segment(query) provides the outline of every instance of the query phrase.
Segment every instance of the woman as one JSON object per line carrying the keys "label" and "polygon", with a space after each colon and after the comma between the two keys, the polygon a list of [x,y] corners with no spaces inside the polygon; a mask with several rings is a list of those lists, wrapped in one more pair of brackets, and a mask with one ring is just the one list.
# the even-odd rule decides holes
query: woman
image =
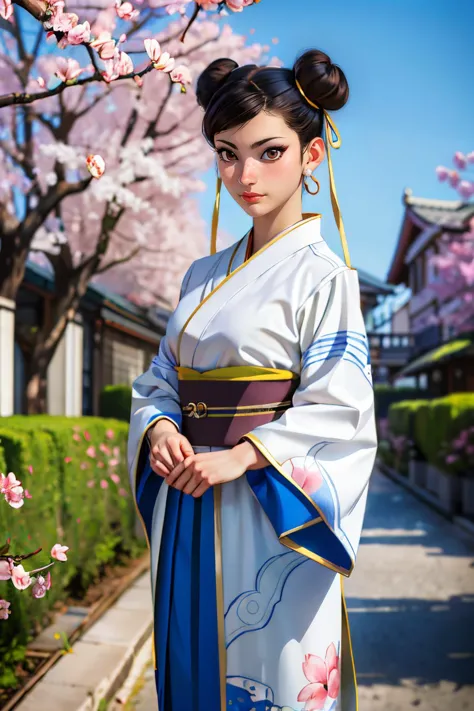
{"label": "woman", "polygon": [[[195,261],[184,276],[179,303],[149,370],[134,382],[130,443],[131,483],[151,548],[156,679],[159,711],[291,710],[355,709],[358,702],[340,578],[352,573],[376,446],[368,344],[361,312],[357,274],[331,251],[320,235],[320,215],[302,216],[302,184],[310,191],[309,178],[333,143],[331,131],[335,129],[326,111],[342,108],[349,92],[344,73],[321,51],[309,51],[290,69],[237,65],[229,59],[213,61],[198,80],[197,97],[205,112],[202,130],[217,154],[220,178],[234,199],[253,220],[253,229],[236,244],[215,254],[216,212],[211,255]],[[347,260],[348,256],[329,163],[333,203]]]}

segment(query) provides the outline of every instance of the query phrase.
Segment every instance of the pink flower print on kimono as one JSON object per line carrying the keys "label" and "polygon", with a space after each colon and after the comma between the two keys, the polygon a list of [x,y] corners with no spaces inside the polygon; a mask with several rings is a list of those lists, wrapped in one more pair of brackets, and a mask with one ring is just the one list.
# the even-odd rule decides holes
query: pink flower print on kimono
{"label": "pink flower print on kimono", "polygon": [[291,476],[301,489],[310,496],[316,492],[321,487],[323,480],[321,473],[315,462],[312,462],[312,469],[295,466],[294,461],[296,460],[290,460],[292,467]]}
{"label": "pink flower print on kimono", "polygon": [[333,699],[337,699],[339,693],[340,683],[339,658],[337,654],[335,645],[332,642],[327,649],[325,660],[317,656],[311,654],[305,655],[305,661],[303,664],[303,672],[310,683],[303,688],[298,697],[298,702],[305,702],[304,711],[319,711],[323,709],[327,698]]}

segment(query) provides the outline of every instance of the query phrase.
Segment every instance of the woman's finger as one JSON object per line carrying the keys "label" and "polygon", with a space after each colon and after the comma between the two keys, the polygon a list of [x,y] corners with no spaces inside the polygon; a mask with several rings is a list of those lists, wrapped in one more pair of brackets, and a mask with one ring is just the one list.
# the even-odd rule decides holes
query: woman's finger
{"label": "woman's finger", "polygon": [[198,498],[202,496],[210,487],[210,486],[207,481],[202,481],[195,490],[194,490],[192,494],[193,498]]}
{"label": "woman's finger", "polygon": [[191,477],[188,482],[183,489],[183,493],[188,494],[186,495],[191,495],[200,484],[202,480],[201,476],[194,473]]}
{"label": "woman's finger", "polygon": [[174,464],[171,456],[166,445],[162,445],[159,449],[156,455],[157,460],[162,462],[167,465],[170,471],[174,468]]}
{"label": "woman's finger", "polygon": [[183,473],[186,469],[186,459],[178,464],[174,467],[172,469],[168,474],[166,478],[167,482],[170,486],[174,486],[176,481]]}
{"label": "woman's finger", "polygon": [[151,467],[154,472],[159,475],[163,477],[165,477],[168,475],[169,471],[168,467],[164,464],[156,460],[151,458],[150,461]]}
{"label": "woman's finger", "polygon": [[176,465],[184,460],[185,456],[182,452],[181,449],[179,440],[175,439],[170,439],[168,446],[173,460],[173,464]]}
{"label": "woman's finger", "polygon": [[184,488],[193,476],[193,471],[189,467],[182,472],[181,476],[178,476],[173,485],[173,489],[174,488],[178,490],[183,490]]}

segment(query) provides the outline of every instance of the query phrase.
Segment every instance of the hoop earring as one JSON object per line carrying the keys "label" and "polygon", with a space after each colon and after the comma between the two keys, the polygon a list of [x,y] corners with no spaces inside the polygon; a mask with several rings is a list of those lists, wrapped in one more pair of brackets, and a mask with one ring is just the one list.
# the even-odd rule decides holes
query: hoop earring
{"label": "hoop earring", "polygon": [[313,195],[313,196],[318,194],[320,190],[320,184],[318,180],[311,174],[307,177],[310,177],[313,182],[317,185],[317,189],[315,191],[311,191],[308,186],[307,181],[306,179],[303,179],[303,183],[304,187],[308,194]]}

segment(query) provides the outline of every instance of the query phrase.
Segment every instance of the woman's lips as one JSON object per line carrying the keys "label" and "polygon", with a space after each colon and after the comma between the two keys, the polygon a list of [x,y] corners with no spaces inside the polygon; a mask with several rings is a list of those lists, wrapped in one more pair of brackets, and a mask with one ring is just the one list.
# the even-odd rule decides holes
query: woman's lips
{"label": "woman's lips", "polygon": [[255,203],[262,199],[264,195],[256,193],[246,192],[241,196],[246,202],[251,203]]}

